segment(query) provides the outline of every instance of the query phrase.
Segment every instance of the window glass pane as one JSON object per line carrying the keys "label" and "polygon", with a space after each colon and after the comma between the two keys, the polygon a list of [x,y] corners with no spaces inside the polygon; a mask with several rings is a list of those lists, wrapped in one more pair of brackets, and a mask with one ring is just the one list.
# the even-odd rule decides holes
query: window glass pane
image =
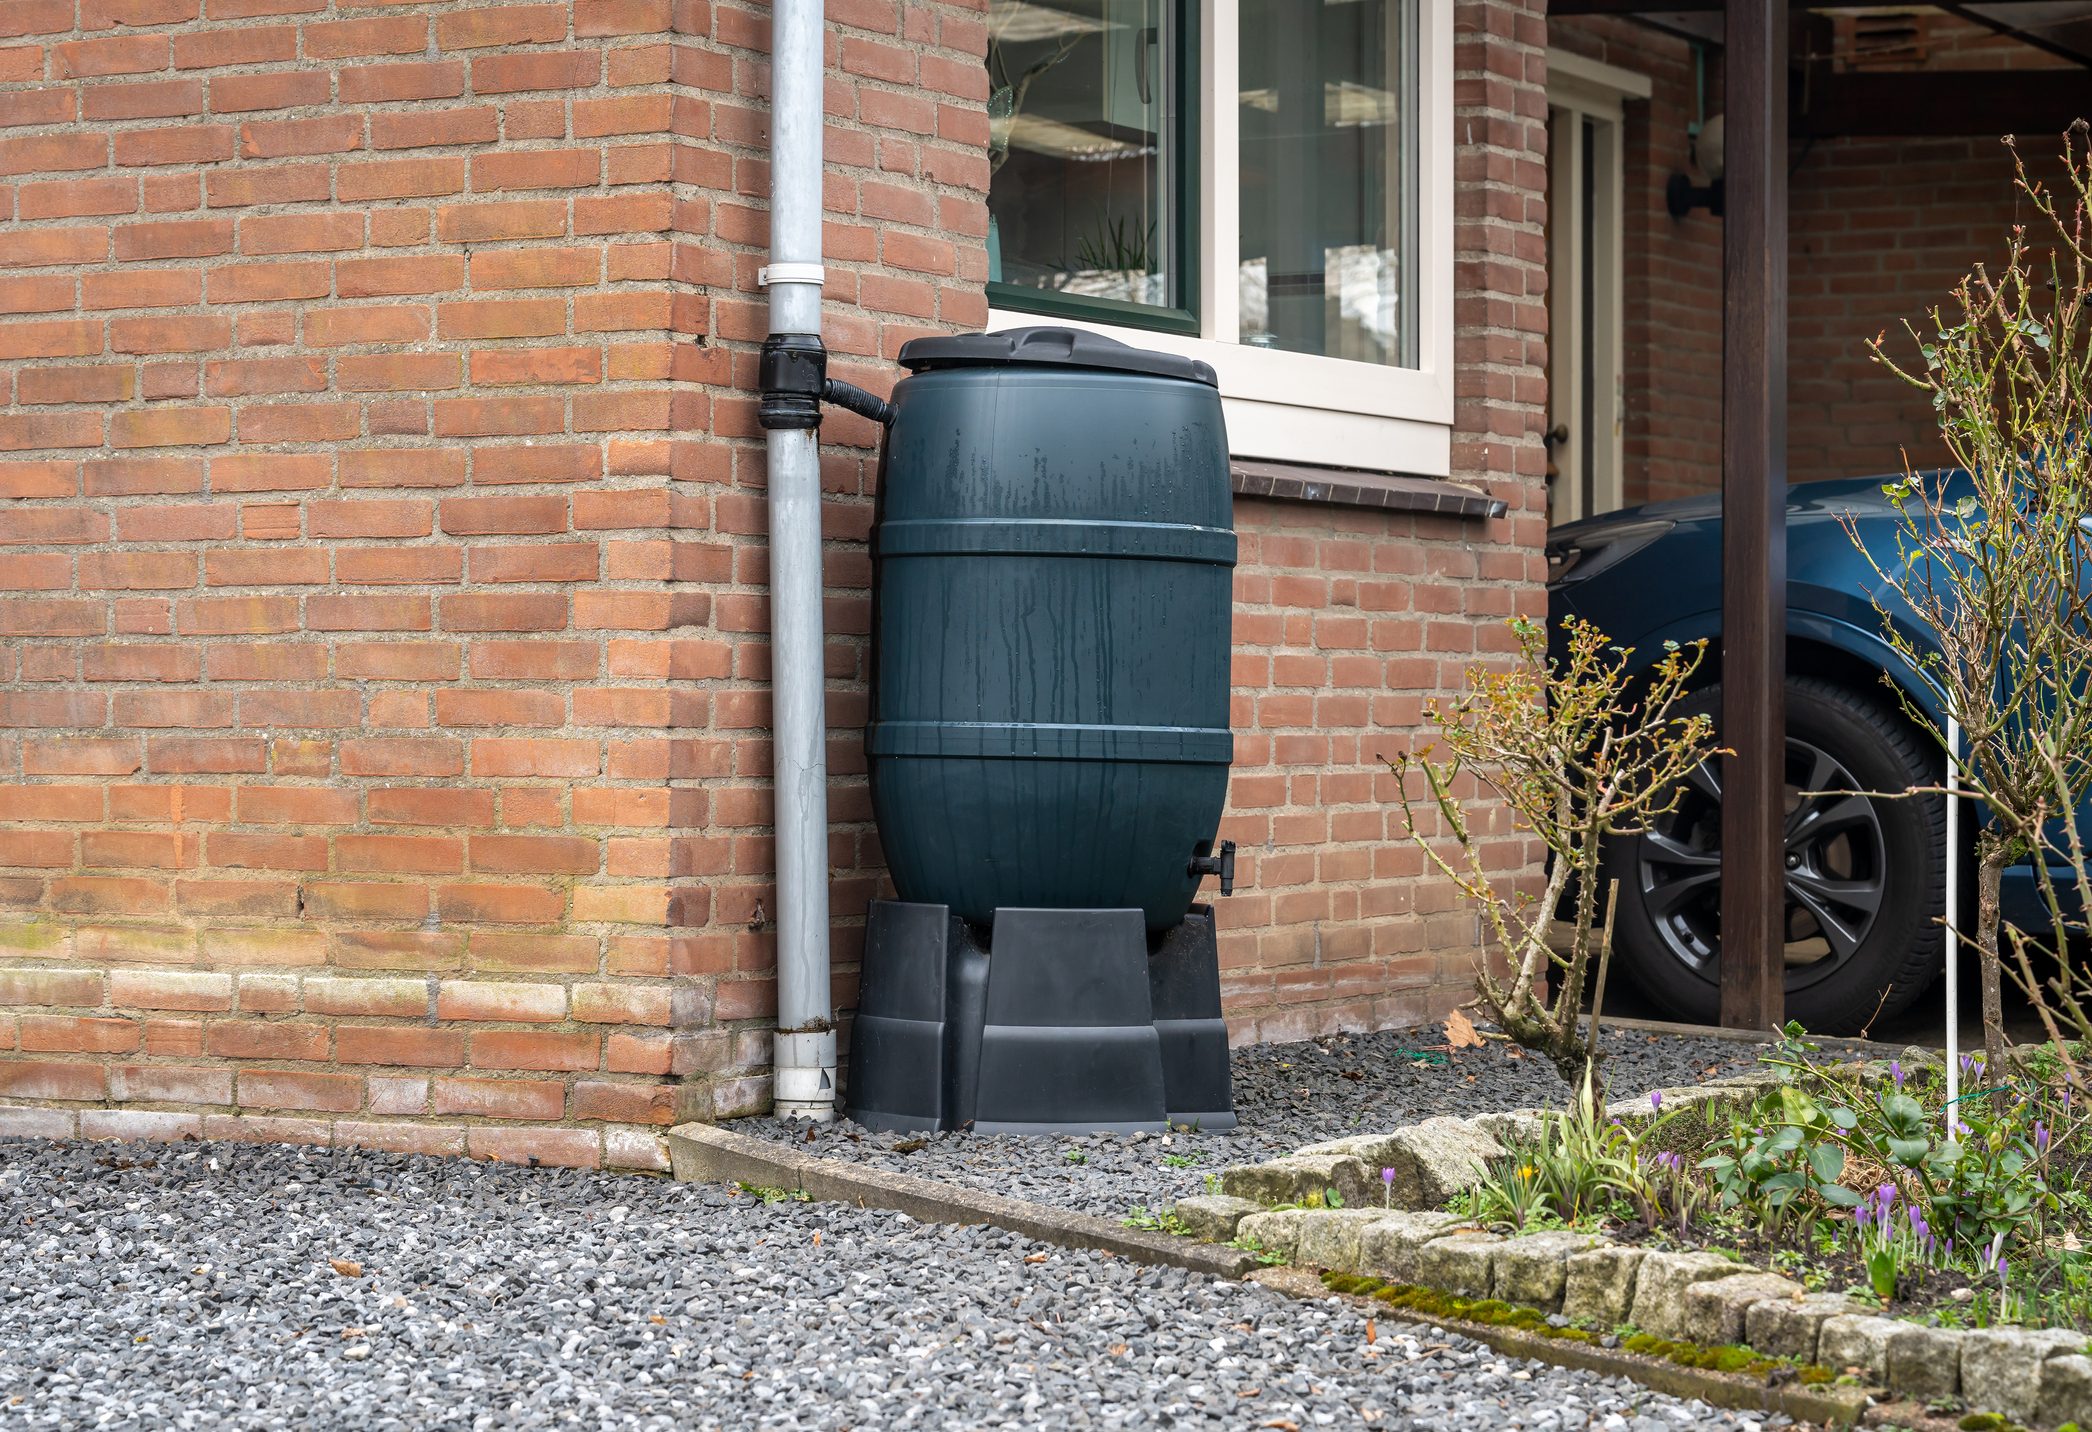
{"label": "window glass pane", "polygon": [[991,282],[1165,309],[1188,309],[1191,299],[1184,269],[1182,119],[1185,103],[1179,0],[990,0],[988,52],[991,180],[989,253]]}
{"label": "window glass pane", "polygon": [[1418,366],[1416,313],[1417,0],[1240,0],[1240,337],[1247,344],[1390,365]]}

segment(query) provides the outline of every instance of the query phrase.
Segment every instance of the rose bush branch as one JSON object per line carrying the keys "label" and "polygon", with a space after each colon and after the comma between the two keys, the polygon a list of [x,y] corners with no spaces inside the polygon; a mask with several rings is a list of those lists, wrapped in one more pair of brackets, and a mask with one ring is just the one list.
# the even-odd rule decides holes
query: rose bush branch
{"label": "rose bush branch", "polygon": [[[1685,777],[1717,752],[1709,717],[1677,710],[1704,655],[1704,643],[1670,649],[1649,671],[1630,670],[1631,649],[1611,647],[1597,627],[1572,617],[1564,626],[1565,655],[1552,662],[1543,628],[1522,617],[1512,620],[1516,656],[1505,669],[1470,668],[1467,690],[1448,705],[1427,705],[1425,718],[1439,729],[1439,745],[1391,760],[1408,837],[1479,911],[1491,944],[1508,962],[1502,979],[1483,960],[1477,974],[1477,1003],[1512,1040],[1549,1058],[1572,1088],[1585,1080],[1593,1050],[1579,1014],[1597,920],[1598,864],[1604,840],[1638,833],[1680,800]],[[1492,864],[1460,792],[1468,779],[1508,811],[1513,831],[1539,839],[1547,854],[1547,878],[1538,898],[1519,887],[1517,873]],[[1565,895],[1573,910],[1567,953],[1557,953],[1550,935]],[[1419,817],[1432,810],[1439,818],[1433,831]]]}
{"label": "rose bush branch", "polygon": [[[2092,324],[2088,324],[2088,207],[2092,207],[2092,167],[2082,121],[2064,136],[2062,198],[2031,178],[2014,147],[2018,190],[2042,223],[2038,242],[2016,228],[1999,270],[1977,265],[1930,316],[1931,335],[1905,325],[1914,361],[1891,358],[1884,335],[1869,345],[1875,361],[1929,395],[1957,473],[1907,472],[1885,489],[1901,517],[1892,556],[1870,552],[1850,515],[1846,529],[1880,580],[1874,598],[1887,640],[1903,663],[1924,677],[1961,731],[1961,749],[1946,753],[1965,792],[1985,808],[1976,832],[1977,914],[1974,934],[1961,936],[1978,953],[1987,1067],[2002,1072],[2005,1052],[1999,973],[2009,943],[2017,976],[2057,1034],[2055,1003],[2081,1032],[2092,1033],[2066,976],[2044,982],[2036,960],[2057,953],[2086,910],[2057,891],[2049,861],[2058,859],[2081,896],[2086,890],[2083,852],[2071,815],[2092,774],[2092,623],[2087,622],[2087,574],[2092,568],[2092,475],[2086,437],[2092,428]],[[2048,903],[2050,944],[2026,931],[2004,932],[2000,896],[2005,869],[2030,858]],[[1932,720],[1905,696],[1905,709],[1920,726],[1934,730]]]}

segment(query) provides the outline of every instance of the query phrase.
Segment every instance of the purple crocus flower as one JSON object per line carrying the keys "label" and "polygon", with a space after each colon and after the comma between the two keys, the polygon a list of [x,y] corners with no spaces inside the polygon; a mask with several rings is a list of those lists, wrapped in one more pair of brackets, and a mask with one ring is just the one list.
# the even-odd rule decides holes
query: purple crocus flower
{"label": "purple crocus flower", "polygon": [[1891,1060],[1890,1071],[1894,1086],[1899,1092],[1903,1089],[1906,1076],[1899,1061]]}
{"label": "purple crocus flower", "polygon": [[1380,1175],[1384,1184],[1391,1187],[1396,1175],[1396,1170],[1392,1167],[1384,1167],[1381,1171]]}
{"label": "purple crocus flower", "polygon": [[1662,1103],[1662,1092],[1659,1090],[1650,1092],[1649,1097],[1652,1107],[1652,1111],[1660,1111]]}
{"label": "purple crocus flower", "polygon": [[2034,1124],[2034,1142],[2038,1153],[2046,1153],[2050,1140],[2050,1132],[2044,1123],[2038,1120]]}

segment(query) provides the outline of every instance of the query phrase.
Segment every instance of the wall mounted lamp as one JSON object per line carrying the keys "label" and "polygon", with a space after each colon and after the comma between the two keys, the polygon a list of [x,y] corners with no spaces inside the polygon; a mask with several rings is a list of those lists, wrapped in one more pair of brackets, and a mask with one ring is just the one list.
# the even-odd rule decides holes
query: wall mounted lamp
{"label": "wall mounted lamp", "polygon": [[1717,114],[1705,122],[1691,140],[1692,157],[1696,167],[1707,176],[1708,183],[1696,185],[1686,173],[1674,173],[1668,179],[1665,190],[1666,207],[1673,218],[1682,219],[1696,209],[1704,208],[1717,218],[1724,213],[1724,194],[1723,117]]}

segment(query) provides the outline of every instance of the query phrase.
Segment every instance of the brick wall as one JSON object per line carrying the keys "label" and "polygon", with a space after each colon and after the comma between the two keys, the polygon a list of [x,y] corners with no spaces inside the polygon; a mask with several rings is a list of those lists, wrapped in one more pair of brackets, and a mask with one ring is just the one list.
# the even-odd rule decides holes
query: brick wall
{"label": "brick wall", "polygon": [[[658,1165],[657,1126],[763,1108],[773,1006],[763,451],[750,387],[766,309],[754,279],[766,238],[766,8],[698,0],[335,8],[321,1],[24,0],[0,17],[0,203],[12,220],[0,264],[0,1132],[284,1138],[579,1163]],[[1223,905],[1229,1008],[1241,1039],[1406,1022],[1462,997],[1476,929],[1398,841],[1382,764],[1471,659],[1503,648],[1502,616],[1539,610],[1544,35],[1539,0],[1462,0],[1458,7],[1459,474],[1507,501],[1510,515],[1488,525],[1244,500],[1236,712],[1241,752],[1225,832],[1245,847],[1245,891]],[[985,27],[980,0],[830,0],[827,336],[841,374],[880,387],[907,338],[985,321]],[[824,429],[837,1006],[852,1006],[862,910],[884,881],[861,773],[873,428],[845,414]],[[1532,864],[1526,842],[1504,838],[1504,867]]]}
{"label": "brick wall", "polygon": [[[746,380],[764,319],[753,275],[764,233],[764,9],[653,0],[336,10],[320,0],[37,2],[0,15],[0,204],[12,222],[1,261],[0,718],[0,1094],[58,1108],[6,1110],[0,1127],[50,1131],[286,1137],[577,1162],[655,1162],[647,1126],[754,1097],[740,1081],[769,1001],[761,468]],[[848,353],[884,355],[925,327],[980,322],[981,141],[974,6],[831,4],[831,340]],[[838,540],[836,630],[861,630],[863,549]],[[838,864],[861,868],[868,835],[848,799],[839,803]],[[838,496],[864,491],[863,451],[835,449],[829,475]],[[863,529],[863,501],[837,506],[838,539]]]}

